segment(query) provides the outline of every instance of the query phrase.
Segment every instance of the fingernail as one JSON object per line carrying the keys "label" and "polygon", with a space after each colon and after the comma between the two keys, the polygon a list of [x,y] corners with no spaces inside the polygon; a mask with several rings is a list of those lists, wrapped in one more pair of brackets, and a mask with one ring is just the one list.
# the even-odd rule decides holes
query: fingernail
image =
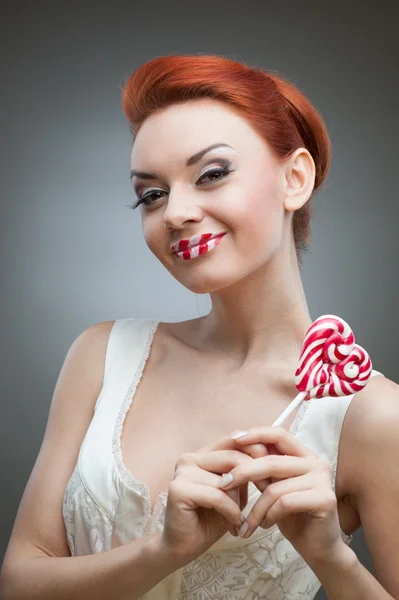
{"label": "fingernail", "polygon": [[233,439],[237,439],[243,437],[248,434],[248,431],[242,430],[238,430],[233,432],[232,431],[231,438]]}
{"label": "fingernail", "polygon": [[223,487],[229,484],[233,479],[233,475],[230,473],[223,475],[219,483],[219,487]]}
{"label": "fingernail", "polygon": [[248,529],[249,525],[248,522],[245,522],[238,530],[238,534],[240,537],[244,537],[245,534]]}
{"label": "fingernail", "polygon": [[243,515],[245,514],[241,512],[240,517],[241,523],[244,523],[246,519],[245,515]]}

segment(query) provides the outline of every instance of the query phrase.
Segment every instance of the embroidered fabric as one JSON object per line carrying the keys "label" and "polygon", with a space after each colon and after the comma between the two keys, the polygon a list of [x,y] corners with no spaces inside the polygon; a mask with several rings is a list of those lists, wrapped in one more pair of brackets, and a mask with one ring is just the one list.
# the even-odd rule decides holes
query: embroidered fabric
{"label": "embroidered fabric", "polygon": [[205,553],[187,565],[183,570],[180,588],[176,600],[210,600],[215,598],[223,600],[285,600],[289,598],[297,600],[312,600],[321,585],[316,576],[289,542],[284,538],[276,527],[255,542],[242,547]]}
{"label": "embroidered fabric", "polygon": [[[276,525],[245,540],[227,535],[224,543],[215,545],[199,557],[185,566],[179,574],[174,574],[173,593],[166,586],[145,595],[142,600],[150,597],[162,600],[262,600],[312,600],[320,587],[320,583],[311,569],[288,541],[282,535]],[[85,475],[80,466],[81,452],[64,494],[62,509],[69,548],[72,556],[104,552],[117,546],[161,530],[163,526],[168,493],[162,491],[152,507],[150,490],[144,482],[134,478],[124,464],[121,448],[121,437],[124,420],[143,374],[144,369],[159,322],[154,320],[149,326],[148,335],[143,352],[119,410],[112,433],[112,465],[122,485],[119,501],[108,514],[94,497],[85,481]],[[300,405],[289,432],[295,436],[311,403],[307,401]],[[143,519],[131,519],[132,492],[143,501],[140,509]],[[333,471],[332,483],[335,490],[338,448],[331,460]],[[255,485],[250,482],[248,493],[248,505],[259,492]],[[343,542],[349,544],[353,538],[341,531]]]}
{"label": "embroidered fabric", "polygon": [[[263,599],[282,600],[289,599],[312,600],[320,587],[320,582],[302,558],[281,534],[277,527],[266,530],[263,537],[237,548],[208,551],[185,566],[181,575],[181,585],[176,600],[200,600],[218,598],[222,599],[259,600]],[[107,551],[120,544],[112,540],[113,525],[112,520],[91,497],[84,485],[77,466],[69,482],[63,501],[63,514],[66,527],[68,543],[72,556],[90,554]]]}
{"label": "embroidered fabric", "polygon": [[68,483],[63,499],[62,512],[65,526],[68,545],[72,556],[92,554],[109,550],[112,546],[111,541],[113,527],[112,520],[101,508],[91,495],[85,486],[79,470],[79,465],[77,464]]}

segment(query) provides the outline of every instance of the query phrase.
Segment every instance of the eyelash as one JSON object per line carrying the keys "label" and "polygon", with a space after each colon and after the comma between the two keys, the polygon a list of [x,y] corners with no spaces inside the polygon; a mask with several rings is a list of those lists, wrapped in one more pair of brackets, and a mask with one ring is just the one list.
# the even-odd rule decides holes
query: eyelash
{"label": "eyelash", "polygon": [[[219,169],[212,169],[208,171],[201,176],[198,181],[200,181],[206,177],[215,174],[219,174],[223,176],[209,183],[213,183],[218,181],[233,171],[233,170],[226,166]],[[134,203],[132,205],[128,205],[128,208],[135,210],[140,204],[144,204],[145,206],[149,206],[149,204],[153,204],[155,202],[146,202],[146,200],[156,193],[167,193],[161,190],[157,191],[154,191],[140,198]]]}

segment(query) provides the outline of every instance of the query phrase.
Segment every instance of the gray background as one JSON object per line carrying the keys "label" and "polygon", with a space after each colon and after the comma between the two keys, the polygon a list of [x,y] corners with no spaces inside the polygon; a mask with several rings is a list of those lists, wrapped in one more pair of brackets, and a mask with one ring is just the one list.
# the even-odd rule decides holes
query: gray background
{"label": "gray background", "polygon": [[[41,444],[52,394],[66,352],[77,335],[92,323],[129,316],[175,321],[206,314],[210,308],[209,296],[196,296],[177,283],[152,255],[143,241],[139,213],[124,207],[133,200],[129,179],[130,133],[121,109],[121,87],[124,79],[143,62],[160,55],[186,53],[215,53],[277,71],[297,85],[322,112],[333,144],[332,166],[326,185],[316,198],[311,250],[304,258],[303,279],[312,317],[327,313],[339,314],[351,324],[358,343],[369,349],[375,368],[397,382],[397,322],[399,240],[396,232],[399,217],[397,156],[399,87],[397,75],[399,50],[394,2],[379,1],[366,7],[364,2],[281,1],[226,3],[202,1],[197,3],[71,2],[3,2],[1,8],[1,258],[1,462],[0,552],[4,554],[18,505]],[[352,545],[367,568],[372,569],[361,530]]]}

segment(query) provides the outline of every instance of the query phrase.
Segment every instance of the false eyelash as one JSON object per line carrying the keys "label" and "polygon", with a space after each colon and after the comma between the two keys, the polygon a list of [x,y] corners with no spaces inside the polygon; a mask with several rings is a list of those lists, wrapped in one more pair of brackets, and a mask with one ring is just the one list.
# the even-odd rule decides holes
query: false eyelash
{"label": "false eyelash", "polygon": [[[214,182],[209,182],[208,184],[212,183],[216,183],[230,173],[234,171],[234,169],[229,169],[230,163],[226,163],[222,168],[211,169],[202,175],[199,180],[214,173],[224,175]],[[129,205],[124,205],[133,210],[137,208],[141,204],[145,204],[145,197],[137,199],[138,200]]]}
{"label": "false eyelash", "polygon": [[135,202],[131,203],[133,204],[125,205],[125,206],[130,209],[134,210],[135,209],[142,203],[140,199]]}
{"label": "false eyelash", "polygon": [[133,210],[137,208],[139,204],[137,203],[139,202],[134,202],[136,203],[128,204],[123,205],[128,208]]}

